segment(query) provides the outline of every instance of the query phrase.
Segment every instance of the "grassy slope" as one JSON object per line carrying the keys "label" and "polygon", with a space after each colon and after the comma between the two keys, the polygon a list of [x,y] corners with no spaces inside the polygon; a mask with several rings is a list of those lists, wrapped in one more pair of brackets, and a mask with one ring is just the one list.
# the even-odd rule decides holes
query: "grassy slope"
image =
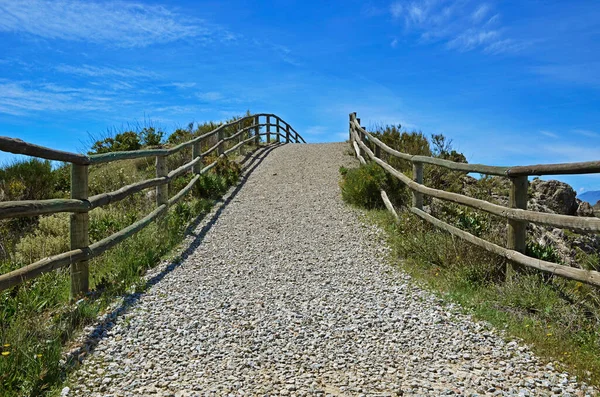
{"label": "grassy slope", "polygon": [[[75,331],[94,321],[118,296],[145,289],[142,276],[146,270],[168,257],[171,250],[182,241],[186,226],[195,218],[208,212],[215,200],[237,181],[237,170],[226,165],[220,168],[222,177],[211,173],[201,179],[192,197],[172,208],[159,224],[154,223],[90,263],[90,286],[93,292],[76,304],[69,304],[69,268],[46,274],[0,294],[0,396],[41,395],[57,390],[65,378],[67,365],[60,365],[64,347]],[[112,234],[147,214],[154,206],[152,198],[140,193],[117,204],[93,211],[90,215],[90,238],[93,242]],[[68,214],[58,214],[42,221],[48,227],[42,232],[25,236],[18,255],[24,259],[34,259],[63,251],[68,245]],[[109,191],[129,183],[147,178],[153,173],[152,164],[124,161],[93,168],[90,177],[90,190]],[[183,177],[171,183],[170,190],[171,196],[184,186],[191,177]],[[0,271],[5,272],[22,265],[17,263],[0,263]]]}
{"label": "grassy slope", "polygon": [[529,344],[537,355],[546,360],[558,362],[558,367],[566,370],[589,384],[600,385],[600,337],[597,325],[599,315],[597,290],[581,284],[556,278],[549,278],[533,272],[523,272],[508,282],[497,279],[505,264],[503,260],[436,229],[410,214],[402,213],[400,222],[396,223],[386,210],[371,210],[366,213],[367,220],[380,226],[385,232],[391,249],[390,261],[417,279],[427,288],[440,295],[460,304],[477,318],[486,321]]}

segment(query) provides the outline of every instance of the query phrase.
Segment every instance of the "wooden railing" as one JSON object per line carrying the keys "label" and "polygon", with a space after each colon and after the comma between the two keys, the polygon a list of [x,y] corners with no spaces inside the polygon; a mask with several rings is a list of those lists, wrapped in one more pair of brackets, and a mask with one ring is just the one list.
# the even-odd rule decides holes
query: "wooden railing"
{"label": "wooden railing", "polygon": [[[202,174],[216,166],[217,160],[203,167],[202,158],[216,151],[219,158],[223,157],[241,148],[243,145],[253,143],[258,146],[260,142],[260,136],[265,136],[268,145],[272,135],[278,144],[283,140],[287,142],[305,143],[304,139],[286,122],[276,115],[262,113],[244,117],[230,123],[220,125],[215,129],[191,140],[170,148],[114,152],[89,156],[55,150],[7,137],[0,137],[0,150],[7,152],[32,156],[71,163],[71,199],[59,199],[0,202],[0,219],[66,212],[71,212],[70,233],[71,251],[49,257],[10,272],[0,275],[0,291],[53,270],[70,265],[71,272],[71,296],[75,297],[89,290],[89,272],[88,261],[138,232],[165,213],[172,206],[189,193]],[[131,195],[152,187],[156,187],[156,202],[157,208],[148,215],[120,231],[93,244],[89,244],[89,211],[122,200]],[[156,157],[156,178],[127,185],[115,191],[88,197],[88,178],[89,166],[121,160]],[[188,147],[192,148],[191,161],[169,172],[166,161],[167,157]],[[173,179],[191,170],[194,176],[188,184],[169,200],[168,183]],[[216,135],[217,143],[201,153],[201,142]],[[225,137],[225,131],[235,129],[231,135]],[[236,140],[236,144],[229,143],[230,147],[226,150],[226,143]],[[266,127],[266,132],[261,134],[260,127]],[[259,118],[264,118],[265,122],[261,123]]]}
{"label": "wooden railing", "polygon": [[[366,164],[365,156],[376,163],[407,186],[413,193],[411,212],[438,227],[458,237],[508,259],[511,263],[530,267],[589,284],[600,286],[600,272],[567,266],[526,256],[526,229],[528,222],[584,232],[600,232],[600,219],[595,217],[581,217],[537,212],[527,210],[528,193],[528,176],[533,175],[582,174],[600,173],[600,161],[573,163],[505,167],[460,163],[432,157],[406,154],[393,149],[382,142],[362,127],[355,113],[351,113],[349,124],[350,141],[361,163]],[[428,187],[423,184],[423,164],[428,164],[466,173],[476,173],[506,177],[510,180],[509,208],[471,197]],[[423,211],[423,195],[463,205],[507,219],[508,224],[507,248],[499,246],[446,223]],[[394,168],[381,159],[381,150],[389,155],[413,163],[413,179]],[[386,192],[382,191],[382,198],[387,208],[397,217],[396,213],[387,197]]]}

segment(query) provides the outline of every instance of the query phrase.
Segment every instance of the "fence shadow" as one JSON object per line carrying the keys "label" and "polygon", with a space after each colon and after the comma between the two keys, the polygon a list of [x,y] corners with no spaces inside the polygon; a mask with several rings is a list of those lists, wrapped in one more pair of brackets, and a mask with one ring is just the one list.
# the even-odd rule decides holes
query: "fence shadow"
{"label": "fence shadow", "polygon": [[[166,276],[181,265],[195,250],[202,242],[207,234],[229,204],[234,199],[245,184],[250,176],[264,160],[270,152],[285,144],[277,143],[256,150],[245,155],[239,163],[243,168],[239,183],[234,187],[219,200],[208,214],[199,217],[185,230],[184,241],[188,241],[189,236],[193,236],[192,240],[188,242],[184,251],[174,260],[158,273],[147,280],[144,286],[144,292],[138,292],[125,295],[121,304],[105,315],[83,339],[78,341],[81,346],[69,352],[66,359],[65,374],[75,368],[89,354],[93,352],[100,341],[107,337],[108,333],[115,325],[115,320],[124,314],[137,303],[149,288],[158,283]],[[197,228],[205,221],[207,217],[211,217],[198,232]]]}

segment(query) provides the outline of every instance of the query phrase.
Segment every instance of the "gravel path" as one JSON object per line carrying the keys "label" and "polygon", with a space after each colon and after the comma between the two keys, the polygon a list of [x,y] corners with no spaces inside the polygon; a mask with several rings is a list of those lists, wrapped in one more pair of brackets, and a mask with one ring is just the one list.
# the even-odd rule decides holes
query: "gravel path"
{"label": "gravel path", "polygon": [[183,263],[163,273],[164,277],[119,315],[108,318],[105,328],[94,331],[99,340],[95,349],[71,377],[71,385],[62,394],[94,396],[295,395],[391,396],[406,395],[497,395],[524,396],[543,395],[580,396],[593,393],[568,376],[540,363],[526,347],[502,339],[491,327],[477,322],[412,284],[409,277],[386,264],[379,231],[361,223],[359,214],[341,202],[338,183],[340,166],[357,164],[346,152],[345,143],[310,145],[287,145],[276,148],[263,159],[205,234],[201,232],[202,241]]}

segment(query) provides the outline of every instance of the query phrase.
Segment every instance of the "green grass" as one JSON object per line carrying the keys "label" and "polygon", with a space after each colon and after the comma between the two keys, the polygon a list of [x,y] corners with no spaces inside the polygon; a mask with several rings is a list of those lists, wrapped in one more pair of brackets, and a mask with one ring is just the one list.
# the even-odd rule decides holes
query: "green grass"
{"label": "green grass", "polygon": [[[226,192],[229,186],[236,185],[240,170],[235,164],[219,164],[215,172],[204,175],[188,200],[174,206],[164,217],[94,260],[90,264],[90,287],[92,292],[76,304],[69,304],[69,278],[68,269],[51,272],[6,291],[0,292],[0,395],[8,397],[50,395],[55,394],[59,390],[74,363],[60,363],[63,353],[74,333],[91,323],[119,296],[143,291],[146,286],[142,276],[148,268],[155,266],[163,259],[169,259],[173,249],[180,244],[191,221],[208,212],[216,200]],[[90,239],[96,241],[114,233],[150,212],[150,206],[142,194],[115,205],[100,209],[91,215]],[[28,259],[49,253],[38,248],[52,235],[62,235],[48,249],[60,251],[69,237],[55,231],[63,231],[66,219],[60,215],[41,223],[35,234],[24,236],[28,243],[19,247],[28,252],[19,254]],[[21,264],[8,261],[0,264],[0,274],[21,266]],[[185,185],[190,178],[185,178],[174,183],[173,189]]]}
{"label": "green grass", "polygon": [[559,369],[563,369],[589,384],[600,385],[600,307],[597,289],[580,283],[525,270],[506,282],[503,276],[506,264],[504,260],[435,228],[410,213],[401,213],[398,224],[386,210],[368,210],[366,214],[367,219],[384,229],[391,249],[390,261],[415,278],[426,288],[450,300],[459,304],[478,319],[484,320],[531,345],[532,350],[544,360],[557,362]]}

